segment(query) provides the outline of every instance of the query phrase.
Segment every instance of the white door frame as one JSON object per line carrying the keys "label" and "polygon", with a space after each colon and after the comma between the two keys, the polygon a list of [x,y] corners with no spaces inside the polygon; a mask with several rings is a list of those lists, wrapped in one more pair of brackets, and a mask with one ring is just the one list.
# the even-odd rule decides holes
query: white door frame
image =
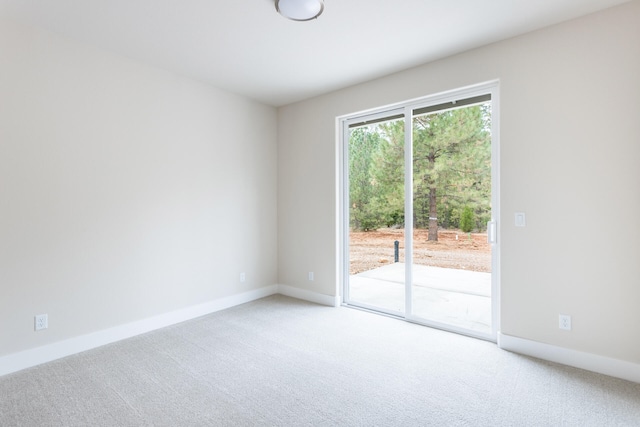
{"label": "white door frame", "polygon": [[[500,241],[499,237],[500,219],[500,156],[500,115],[499,80],[492,81],[432,95],[392,105],[343,116],[337,118],[338,139],[337,144],[338,177],[337,182],[337,218],[338,222],[337,237],[337,279],[342,304],[350,305],[348,284],[349,278],[349,190],[348,144],[350,124],[403,114],[405,118],[405,165],[411,165],[413,156],[412,129],[412,114],[415,109],[448,103],[481,95],[490,95],[492,104],[491,153],[491,219],[493,230],[487,230],[489,236],[493,235],[492,250],[491,297],[491,314],[492,324],[490,334],[480,333],[463,328],[431,321],[416,317],[412,313],[413,222],[405,220],[405,312],[403,318],[408,321],[496,342],[500,326]],[[413,167],[405,167],[405,218],[413,218]],[[373,309],[359,303],[360,308]]]}

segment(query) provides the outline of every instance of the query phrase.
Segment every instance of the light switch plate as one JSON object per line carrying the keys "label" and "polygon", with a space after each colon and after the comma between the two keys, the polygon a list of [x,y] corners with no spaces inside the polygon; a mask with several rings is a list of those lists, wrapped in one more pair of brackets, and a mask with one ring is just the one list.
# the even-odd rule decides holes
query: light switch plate
{"label": "light switch plate", "polygon": [[525,213],[523,212],[516,212],[515,215],[515,226],[518,227],[525,227],[526,225],[526,220]]}

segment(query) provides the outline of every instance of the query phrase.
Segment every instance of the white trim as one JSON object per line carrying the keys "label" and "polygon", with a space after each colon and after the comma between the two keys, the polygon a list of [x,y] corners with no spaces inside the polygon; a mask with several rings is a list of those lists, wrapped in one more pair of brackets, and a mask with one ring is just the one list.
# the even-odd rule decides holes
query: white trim
{"label": "white trim", "polygon": [[348,147],[349,135],[349,121],[346,119],[339,119],[339,124],[340,128],[337,142],[339,154],[339,166],[337,179],[336,179],[339,190],[337,194],[338,198],[336,205],[338,217],[337,227],[339,232],[337,244],[339,248],[336,263],[338,274],[338,286],[340,290],[341,302],[346,304],[350,299],[350,293],[348,285],[349,275],[349,263],[345,262],[350,253],[349,242],[350,221],[349,216],[349,192],[348,188],[350,180],[349,175],[349,151]]}
{"label": "white trim", "polygon": [[340,305],[340,296],[332,296],[286,285],[277,285],[278,291],[279,294],[302,300],[303,300],[326,306],[337,307]]}
{"label": "white trim", "polygon": [[425,326],[432,328],[454,333],[495,343],[496,343],[496,337],[490,332],[485,332],[479,331],[462,326],[459,326],[439,321],[432,320],[415,315],[406,316],[405,320],[409,322]]}
{"label": "white trim", "polygon": [[53,343],[43,346],[0,357],[0,376],[21,370],[68,356],[165,327],[209,314],[278,293],[279,285],[271,285],[254,290],[218,299],[212,301],[122,325]]}
{"label": "white trim", "polygon": [[402,110],[407,107],[412,109],[418,106],[435,105],[449,101],[453,98],[462,99],[491,92],[493,88],[499,86],[499,79],[493,79],[484,82],[454,89],[435,93],[430,95],[414,98],[360,111],[342,115],[337,117],[338,121],[347,121],[351,123],[356,122],[366,116],[370,116],[375,117],[380,114],[385,115],[389,112],[398,111]]}
{"label": "white trim", "polygon": [[414,162],[413,139],[413,109],[409,106],[405,106],[404,113],[404,149],[405,153],[404,162],[404,222],[405,246],[404,250],[405,260],[405,307],[403,317],[407,320],[413,313],[413,266],[414,262],[413,253],[414,244],[413,239],[414,226],[413,228],[414,208],[413,200],[414,196],[414,187],[413,166]]}
{"label": "white trim", "polygon": [[501,198],[500,173],[501,175],[500,148],[501,141],[500,130],[501,104],[500,95],[500,81],[496,80],[488,84],[491,95],[491,112],[492,130],[491,153],[491,196],[492,200],[491,213],[491,221],[494,222],[495,232],[495,240],[491,245],[491,291],[492,329],[491,334],[493,342],[497,342],[497,334],[501,327],[500,311],[501,297],[501,234],[500,230],[501,224],[501,219],[500,215],[501,207]]}
{"label": "white trim", "polygon": [[498,333],[498,346],[502,349],[570,366],[587,370],[606,375],[619,378],[630,381],[640,383],[640,365],[630,362],[612,358],[565,348]]}
{"label": "white trim", "polygon": [[343,152],[345,148],[340,142],[343,138],[340,135],[344,132],[343,125],[340,119],[336,118],[335,127],[336,133],[335,137],[336,145],[335,143],[334,163],[336,174],[334,182],[334,188],[336,197],[335,210],[335,222],[338,226],[335,229],[335,258],[334,262],[337,267],[335,270],[335,294],[344,296],[343,279],[344,275],[343,271],[344,267],[340,261],[344,256],[343,236],[345,233],[342,217],[344,213],[343,205],[344,201],[344,187],[341,182],[340,178],[343,173],[342,168],[345,163],[343,161]]}

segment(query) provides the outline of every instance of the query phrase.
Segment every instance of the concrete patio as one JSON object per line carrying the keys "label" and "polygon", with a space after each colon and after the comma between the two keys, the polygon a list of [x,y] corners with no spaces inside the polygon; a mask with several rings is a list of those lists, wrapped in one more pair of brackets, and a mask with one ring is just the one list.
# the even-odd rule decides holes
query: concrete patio
{"label": "concrete patio", "polygon": [[[414,265],[413,270],[412,302],[414,315],[426,320],[441,323],[484,333],[491,333],[491,274],[471,271],[433,267],[421,265]],[[355,303],[362,303],[392,311],[404,313],[405,307],[405,263],[395,263],[350,276],[350,300]]]}

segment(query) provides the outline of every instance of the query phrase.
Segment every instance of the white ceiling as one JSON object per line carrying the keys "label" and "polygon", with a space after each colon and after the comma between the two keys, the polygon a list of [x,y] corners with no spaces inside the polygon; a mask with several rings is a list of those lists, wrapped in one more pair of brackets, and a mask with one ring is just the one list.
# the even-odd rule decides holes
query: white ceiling
{"label": "white ceiling", "polygon": [[0,16],[38,26],[213,85],[276,106],[283,105],[382,76],[417,65],[623,3],[630,0],[326,0],[324,13],[317,20],[306,22],[288,21],[276,12],[273,0],[0,0]]}

